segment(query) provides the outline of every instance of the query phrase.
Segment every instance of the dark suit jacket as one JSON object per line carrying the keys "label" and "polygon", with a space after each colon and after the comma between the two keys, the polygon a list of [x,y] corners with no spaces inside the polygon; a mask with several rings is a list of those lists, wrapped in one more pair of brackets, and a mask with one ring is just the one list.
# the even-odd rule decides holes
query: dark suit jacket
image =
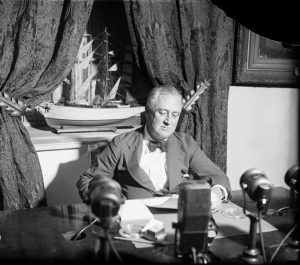
{"label": "dark suit jacket", "polygon": [[150,179],[139,166],[139,163],[142,151],[143,131],[143,127],[136,130],[116,136],[97,157],[97,163],[89,168],[87,172],[81,175],[77,185],[80,194],[83,200],[87,202],[87,194],[89,183],[100,178],[113,178],[121,184],[123,195],[128,199],[151,197],[157,195],[164,195],[168,193],[177,193],[181,182],[188,180],[182,176],[188,174],[196,175],[200,178],[206,178],[212,185],[219,184],[225,186],[230,193],[230,185],[228,177],[223,173],[221,169],[210,160],[206,156],[197,143],[192,137],[186,134],[176,132],[168,138],[168,148],[166,157],[167,169],[167,175],[168,179],[164,189],[158,192],[155,189]]}

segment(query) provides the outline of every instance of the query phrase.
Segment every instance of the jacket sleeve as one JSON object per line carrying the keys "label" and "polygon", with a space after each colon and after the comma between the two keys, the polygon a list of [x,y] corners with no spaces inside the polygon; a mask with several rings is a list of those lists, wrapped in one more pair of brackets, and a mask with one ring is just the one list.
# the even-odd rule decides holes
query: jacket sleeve
{"label": "jacket sleeve", "polygon": [[225,173],[214,163],[210,160],[200,148],[197,144],[197,146],[191,158],[190,163],[190,174],[195,175],[199,178],[203,178],[208,179],[211,185],[211,186],[218,185],[216,184],[221,185],[226,188],[229,196],[227,197],[231,198],[231,193],[230,195],[231,189],[229,179]]}
{"label": "jacket sleeve", "polygon": [[93,166],[92,164],[89,169],[79,177],[76,185],[78,189],[80,197],[84,202],[88,203],[88,190],[89,186],[92,182],[102,178],[108,178],[112,179],[120,157],[121,151],[121,141],[119,137],[115,137],[104,149],[104,150],[97,155],[96,162]]}

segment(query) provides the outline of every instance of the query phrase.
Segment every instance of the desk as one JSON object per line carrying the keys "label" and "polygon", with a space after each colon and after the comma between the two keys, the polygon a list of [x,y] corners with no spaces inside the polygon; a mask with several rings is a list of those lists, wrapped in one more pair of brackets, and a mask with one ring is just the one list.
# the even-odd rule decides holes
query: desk
{"label": "desk", "polygon": [[[0,264],[10,264],[14,263],[23,264],[66,264],[90,264],[94,261],[93,256],[96,239],[92,234],[90,229],[87,230],[83,239],[75,241],[69,241],[64,238],[63,234],[69,231],[78,231],[88,223],[82,218],[90,212],[89,207],[84,204],[77,204],[73,205],[64,205],[22,210],[4,211],[0,212],[0,233],[1,237],[0,246]],[[180,262],[171,255],[171,250],[169,251],[160,247],[136,249],[131,242],[121,241],[114,240],[114,244],[125,261],[138,261],[137,264],[153,264],[157,263],[166,264],[170,263],[179,264]],[[217,256],[222,259],[234,258],[241,254],[247,243],[247,235],[216,239],[211,246],[211,251]],[[264,233],[265,245],[267,246],[278,243],[295,223],[289,210],[282,216],[266,217],[265,219],[280,230]],[[269,208],[277,209],[289,204],[289,191],[281,187],[274,188],[273,195]],[[234,191],[232,201],[242,207],[243,199],[241,191]],[[256,211],[255,203],[249,200],[247,203],[249,211]],[[153,210],[152,214],[168,214],[168,211],[157,210]]]}

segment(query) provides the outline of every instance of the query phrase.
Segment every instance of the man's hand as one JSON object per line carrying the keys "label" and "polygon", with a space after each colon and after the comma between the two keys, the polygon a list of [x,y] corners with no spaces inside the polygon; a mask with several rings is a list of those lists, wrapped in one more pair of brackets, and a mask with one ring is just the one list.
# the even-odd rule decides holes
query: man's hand
{"label": "man's hand", "polygon": [[211,190],[211,212],[213,213],[217,211],[221,208],[222,200],[222,195],[213,190]]}

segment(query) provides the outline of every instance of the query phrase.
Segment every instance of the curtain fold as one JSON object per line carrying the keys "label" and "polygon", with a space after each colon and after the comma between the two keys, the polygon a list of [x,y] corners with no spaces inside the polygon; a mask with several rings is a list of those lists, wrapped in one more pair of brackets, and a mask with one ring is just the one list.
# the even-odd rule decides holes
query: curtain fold
{"label": "curtain fold", "polygon": [[226,172],[227,132],[227,111],[228,91],[231,80],[234,28],[233,20],[228,17],[209,0],[169,0],[159,1],[129,0],[124,2],[125,9],[134,53],[138,66],[145,69],[152,86],[164,84],[172,84],[186,93],[193,89],[202,81],[210,79],[211,86],[201,97],[191,112],[183,118],[179,130],[190,133],[209,157]]}
{"label": "curtain fold", "polygon": [[[34,107],[46,99],[70,72],[76,58],[80,43],[88,22],[94,0],[84,0],[80,1],[72,0],[58,1],[36,0],[25,0],[5,1],[1,0],[0,5],[0,92],[5,92],[15,99],[20,100],[28,106]],[[9,114],[4,108],[0,108],[0,204],[0,209],[16,209],[34,207],[45,203],[45,193],[42,173],[37,155],[27,131],[20,119]]]}

